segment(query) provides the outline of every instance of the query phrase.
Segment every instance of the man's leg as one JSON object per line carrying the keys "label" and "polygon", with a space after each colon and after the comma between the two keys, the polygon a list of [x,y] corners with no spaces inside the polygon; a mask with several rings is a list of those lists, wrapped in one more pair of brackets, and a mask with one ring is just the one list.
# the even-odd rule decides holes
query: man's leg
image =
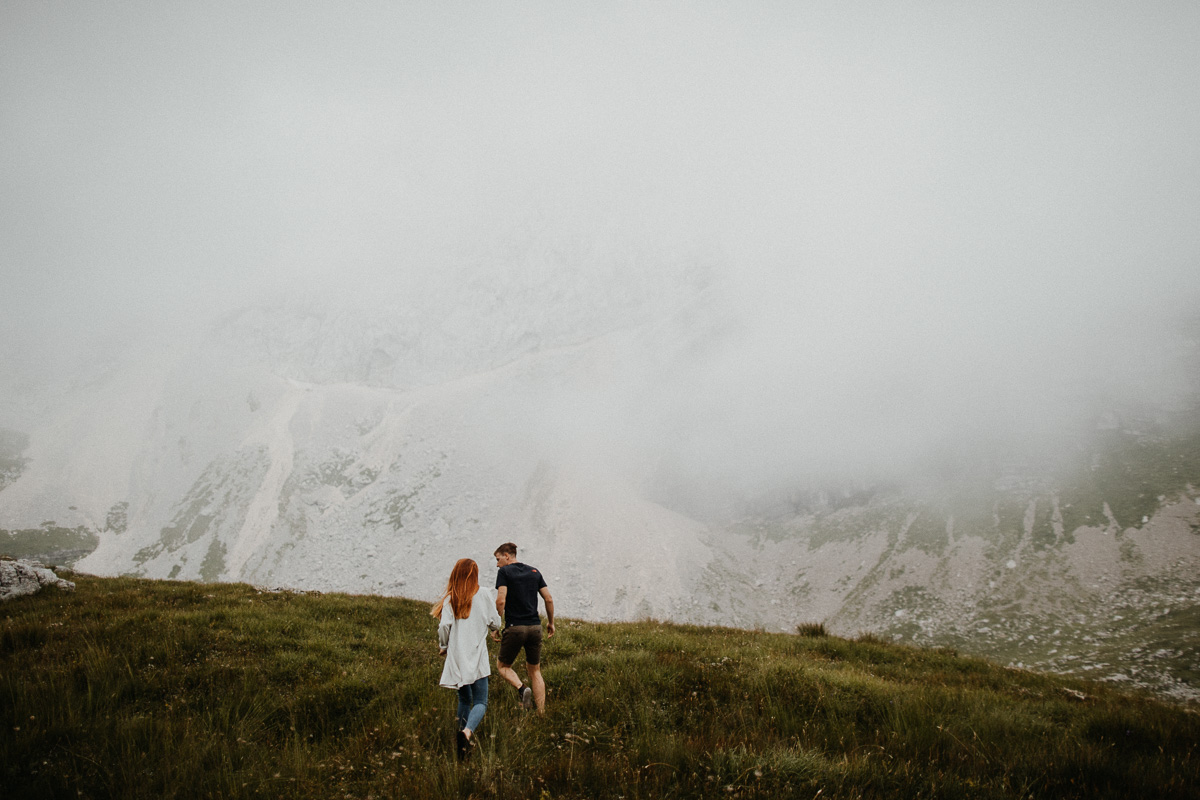
{"label": "man's leg", "polygon": [[522,685],[522,682],[510,663],[505,663],[497,660],[497,670],[499,675],[506,681],[515,688],[520,689]]}
{"label": "man's leg", "polygon": [[527,669],[533,694],[535,705],[539,714],[545,714],[545,697],[546,689],[544,680],[541,672],[540,665],[527,664]]}
{"label": "man's leg", "polygon": [[546,689],[540,666],[540,658],[543,629],[539,626],[531,626],[527,636],[525,649],[526,655],[526,665],[533,697],[533,701],[539,714],[545,714],[545,699]]}
{"label": "man's leg", "polygon": [[521,638],[518,630],[510,627],[502,631],[499,651],[497,655],[497,669],[499,676],[519,691],[522,685],[521,680],[512,667],[516,656],[521,650]]}

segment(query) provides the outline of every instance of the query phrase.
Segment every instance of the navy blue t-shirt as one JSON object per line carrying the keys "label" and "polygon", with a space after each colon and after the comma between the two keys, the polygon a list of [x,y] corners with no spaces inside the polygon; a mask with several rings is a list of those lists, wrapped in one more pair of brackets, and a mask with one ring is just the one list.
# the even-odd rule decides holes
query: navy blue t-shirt
{"label": "navy blue t-shirt", "polygon": [[519,562],[515,562],[497,569],[496,588],[508,586],[505,605],[505,626],[524,625],[540,625],[540,618],[538,612],[538,602],[539,590],[547,585],[541,573],[535,568]]}

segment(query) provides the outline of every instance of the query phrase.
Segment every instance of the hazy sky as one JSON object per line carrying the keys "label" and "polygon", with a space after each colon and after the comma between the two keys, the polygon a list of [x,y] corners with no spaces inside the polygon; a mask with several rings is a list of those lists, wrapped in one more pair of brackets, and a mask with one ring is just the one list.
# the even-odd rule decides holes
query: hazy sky
{"label": "hazy sky", "polygon": [[833,416],[866,392],[917,378],[927,387],[993,380],[1016,363],[1041,376],[1069,356],[1092,368],[1110,358],[1135,362],[1164,311],[1200,298],[1200,4],[1183,2],[941,3],[354,3],[68,2],[5,0],[0,10],[0,307],[6,329],[91,331],[123,317],[225,308],[279,290],[335,284],[370,298],[467,253],[481,253],[531,221],[558,236],[646,242],[719,258],[752,323],[719,379],[786,394],[812,365],[860,364],[820,403]]}

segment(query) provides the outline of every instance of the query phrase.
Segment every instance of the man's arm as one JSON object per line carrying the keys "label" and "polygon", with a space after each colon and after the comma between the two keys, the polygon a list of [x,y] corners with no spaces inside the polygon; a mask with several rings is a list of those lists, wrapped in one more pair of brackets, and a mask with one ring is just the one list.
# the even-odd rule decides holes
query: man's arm
{"label": "man's arm", "polygon": [[[498,586],[495,604],[500,626],[502,627],[507,591],[508,586]],[[501,641],[501,635],[499,629],[491,630],[490,636],[495,641]]]}
{"label": "man's arm", "polygon": [[552,597],[548,587],[544,586],[539,589],[539,593],[542,597],[545,605],[547,617],[547,623],[546,634],[547,638],[553,636],[555,631],[554,616],[554,605]]}

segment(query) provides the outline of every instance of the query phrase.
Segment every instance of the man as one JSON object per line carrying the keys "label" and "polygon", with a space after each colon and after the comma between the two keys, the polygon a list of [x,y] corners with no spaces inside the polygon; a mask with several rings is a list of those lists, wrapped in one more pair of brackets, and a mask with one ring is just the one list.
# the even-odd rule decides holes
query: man
{"label": "man", "polygon": [[[497,662],[499,675],[516,689],[525,709],[535,704],[539,714],[545,713],[545,686],[540,667],[540,653],[543,634],[538,609],[538,596],[543,597],[547,619],[545,638],[553,637],[555,630],[553,600],[543,576],[537,569],[516,561],[517,546],[509,541],[501,545],[494,553],[498,570],[496,582],[496,609],[505,621]],[[524,685],[512,666],[517,654],[524,648],[530,686]]]}

